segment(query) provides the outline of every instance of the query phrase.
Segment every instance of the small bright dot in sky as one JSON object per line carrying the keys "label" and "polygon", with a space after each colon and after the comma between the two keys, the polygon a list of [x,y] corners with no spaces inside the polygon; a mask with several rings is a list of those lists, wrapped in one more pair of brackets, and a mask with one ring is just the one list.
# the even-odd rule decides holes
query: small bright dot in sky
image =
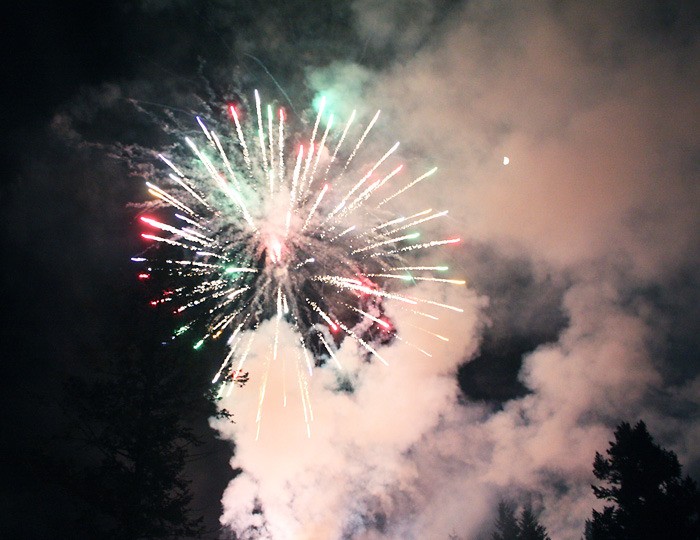
{"label": "small bright dot in sky", "polygon": [[510,161],[509,157],[505,156],[503,158],[503,165],[508,165]]}

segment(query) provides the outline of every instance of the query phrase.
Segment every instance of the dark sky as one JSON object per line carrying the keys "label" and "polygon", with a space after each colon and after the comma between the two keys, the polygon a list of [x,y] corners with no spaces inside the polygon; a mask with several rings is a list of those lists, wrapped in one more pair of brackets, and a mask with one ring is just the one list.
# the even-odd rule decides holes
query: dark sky
{"label": "dark sky", "polygon": [[[164,322],[150,311],[128,258],[140,249],[130,202],[143,200],[142,186],[125,162],[108,157],[113,144],[135,142],[157,146],[161,140],[127,101],[133,99],[195,109],[197,96],[207,102],[256,88],[290,105],[302,115],[319,89],[331,90],[370,109],[382,107],[413,160],[439,163],[445,192],[421,194],[441,204],[449,200],[454,227],[469,241],[455,262],[484,303],[473,302],[463,329],[474,339],[451,355],[450,374],[459,370],[461,405],[441,398],[452,390],[440,390],[424,427],[400,440],[384,463],[396,463],[410,446],[417,465],[434,471],[415,481],[433,496],[409,520],[397,494],[408,465],[384,481],[388,502],[364,502],[349,513],[368,515],[378,506],[397,531],[449,531],[460,518],[457,502],[471,493],[475,499],[464,534],[480,529],[497,494],[543,492],[546,525],[563,535],[577,529],[590,506],[587,477],[593,453],[618,421],[646,418],[652,432],[673,448],[696,478],[699,464],[698,382],[700,351],[699,202],[698,11],[692,2],[599,3],[545,2],[532,7],[492,2],[328,2],[179,1],[156,0],[139,2],[19,2],[5,10],[1,211],[3,322],[2,444],[14,463],[1,504],[40,538],[61,518],[60,494],[46,470],[21,457],[46,444],[59,424],[63,379],[77,373],[90,378],[97,362],[122,354],[127,343],[151,346]],[[212,457],[195,465],[196,504],[207,507],[208,523],[214,527],[221,511],[217,502],[230,478],[228,442],[216,443],[202,418],[196,425],[207,438]],[[240,464],[263,471],[266,463],[244,455]],[[348,531],[352,519],[341,512],[330,515]],[[457,464],[471,470],[456,482],[450,472]],[[564,477],[567,496],[555,504],[560,477]],[[568,458],[567,448],[578,443],[585,449]],[[338,470],[353,460],[334,456]],[[280,480],[257,474],[262,486]],[[307,492],[291,487],[287,501]]]}

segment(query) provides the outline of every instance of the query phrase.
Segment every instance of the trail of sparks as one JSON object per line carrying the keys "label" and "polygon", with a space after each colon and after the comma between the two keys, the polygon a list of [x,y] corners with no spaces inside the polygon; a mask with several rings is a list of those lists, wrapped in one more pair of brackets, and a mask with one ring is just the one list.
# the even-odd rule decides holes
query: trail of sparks
{"label": "trail of sparks", "polygon": [[444,279],[440,278],[407,275],[393,274],[366,274],[367,277],[379,277],[393,279],[400,279],[406,281],[424,281],[444,283],[459,285],[465,285],[467,281],[463,280]]}
{"label": "trail of sparks", "polygon": [[258,140],[259,142],[261,155],[263,159],[263,168],[266,173],[268,172],[268,164],[263,123],[261,108],[261,103],[259,94],[256,89],[254,93],[255,98],[256,110],[258,125]]}
{"label": "trail of sparks", "polygon": [[437,167],[435,167],[419,177],[409,184],[392,195],[386,198],[379,203],[377,207],[380,207],[388,202],[404,193],[411,188],[417,184],[425,179],[430,177],[437,171]]}
{"label": "trail of sparks", "polygon": [[321,191],[318,196],[314,204],[309,212],[307,219],[306,219],[302,228],[302,232],[306,230],[316,211],[321,203],[322,200],[328,190],[328,184],[326,184]]}
{"label": "trail of sparks", "polygon": [[451,341],[447,337],[436,333],[426,329],[418,325],[415,325],[410,323],[406,323],[407,325],[417,329],[423,332],[433,336],[441,340],[442,341],[447,342]]}

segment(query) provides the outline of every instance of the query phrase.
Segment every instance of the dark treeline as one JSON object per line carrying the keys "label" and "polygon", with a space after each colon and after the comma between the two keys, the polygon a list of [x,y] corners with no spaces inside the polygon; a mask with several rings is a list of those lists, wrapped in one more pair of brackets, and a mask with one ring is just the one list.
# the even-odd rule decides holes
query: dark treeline
{"label": "dark treeline", "polygon": [[[587,540],[657,540],[661,539],[690,540],[700,540],[700,496],[695,482],[688,476],[682,477],[682,468],[675,453],[661,447],[655,443],[644,422],[640,421],[633,426],[626,422],[621,423],[614,432],[614,438],[605,454],[596,453],[593,465],[593,473],[600,483],[592,486],[595,496],[606,503],[602,511],[592,510],[592,517],[586,522],[583,538]],[[503,500],[499,504],[490,540],[549,540],[550,536],[544,526],[540,524],[530,505],[525,504],[518,518],[516,502]]]}
{"label": "dark treeline", "polygon": [[[125,341],[119,344],[106,343],[105,348],[93,350],[89,356],[90,369],[63,376],[62,390],[53,407],[55,412],[50,428],[37,437],[37,444],[14,455],[8,481],[15,484],[14,497],[5,504],[5,517],[0,522],[0,538],[101,538],[130,540],[140,538],[214,538],[220,535],[205,518],[204,512],[191,487],[197,460],[212,460],[211,453],[223,450],[211,446],[206,419],[211,416],[229,416],[226,411],[217,411],[211,385],[211,364],[193,349],[189,340],[172,340],[169,325],[161,321],[160,314],[143,309],[134,311],[124,333]],[[34,520],[22,510],[32,507],[38,512]],[[225,454],[230,455],[230,448],[223,443]],[[234,473],[228,469],[228,479]]]}

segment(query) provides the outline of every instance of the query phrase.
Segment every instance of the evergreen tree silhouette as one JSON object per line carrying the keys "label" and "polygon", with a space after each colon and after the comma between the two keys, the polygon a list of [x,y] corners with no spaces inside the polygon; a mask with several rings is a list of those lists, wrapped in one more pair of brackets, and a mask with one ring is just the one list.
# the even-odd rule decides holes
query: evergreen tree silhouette
{"label": "evergreen tree silhouette", "polygon": [[615,441],[611,441],[605,457],[596,451],[593,471],[596,478],[604,483],[592,486],[596,498],[614,503],[600,512],[593,510],[591,520],[586,523],[585,540],[646,540],[667,538],[677,540],[696,540],[700,538],[700,499],[695,482],[689,477],[681,478],[681,467],[675,454],[655,444],[644,423],[640,421],[633,427],[627,422],[620,423],[615,432]]}
{"label": "evergreen tree silhouette", "polygon": [[532,511],[531,507],[528,505],[524,508],[518,523],[518,530],[519,528],[517,539],[520,540],[551,540],[547,533],[546,528],[539,523]]}
{"label": "evergreen tree silhouette", "polygon": [[512,501],[505,501],[503,500],[499,502],[497,519],[494,525],[494,532],[492,533],[491,540],[550,540],[546,530],[537,520],[530,505],[526,505],[521,514],[519,520],[516,516],[515,505]]}
{"label": "evergreen tree silhouette", "polygon": [[184,470],[191,451],[200,441],[183,420],[195,406],[196,399],[203,399],[201,395],[196,396],[185,386],[193,380],[171,356],[154,349],[145,351],[133,346],[122,358],[109,362],[105,371],[95,380],[71,379],[65,388],[68,399],[67,411],[72,421],[70,433],[80,459],[69,462],[65,482],[69,490],[85,502],[75,525],[79,534],[122,539],[184,537],[199,537],[203,532],[200,518],[192,517],[189,507],[192,497]]}
{"label": "evergreen tree silhouette", "polygon": [[517,540],[519,530],[517,520],[515,516],[515,508],[512,502],[502,500],[499,502],[498,509],[498,515],[495,524],[495,529],[491,538],[493,540]]}

